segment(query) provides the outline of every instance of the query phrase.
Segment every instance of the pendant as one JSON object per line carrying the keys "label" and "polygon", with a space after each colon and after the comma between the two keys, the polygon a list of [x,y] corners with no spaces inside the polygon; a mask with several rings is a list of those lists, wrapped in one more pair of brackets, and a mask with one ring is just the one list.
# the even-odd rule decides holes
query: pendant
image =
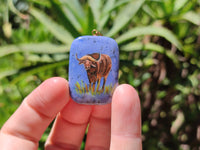
{"label": "pendant", "polygon": [[[78,103],[85,104],[93,104],[91,105],[100,104],[106,104],[111,102],[112,96],[114,90],[118,84],[118,79],[119,57],[119,51],[117,43],[111,38],[103,36],[81,36],[73,41],[70,49],[69,70],[69,80],[70,94],[73,100]],[[100,33],[95,30],[96,34],[100,35]]]}

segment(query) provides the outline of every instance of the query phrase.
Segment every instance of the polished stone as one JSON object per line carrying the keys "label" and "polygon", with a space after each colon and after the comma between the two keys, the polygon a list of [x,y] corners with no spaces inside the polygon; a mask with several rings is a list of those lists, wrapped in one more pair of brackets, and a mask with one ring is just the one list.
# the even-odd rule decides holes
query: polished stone
{"label": "polished stone", "polygon": [[117,43],[112,38],[101,36],[81,36],[73,41],[70,51],[69,68],[69,78],[70,94],[73,100],[78,103],[87,104],[106,104],[111,102],[113,92],[116,87],[118,83],[118,79],[119,57],[119,51]]}

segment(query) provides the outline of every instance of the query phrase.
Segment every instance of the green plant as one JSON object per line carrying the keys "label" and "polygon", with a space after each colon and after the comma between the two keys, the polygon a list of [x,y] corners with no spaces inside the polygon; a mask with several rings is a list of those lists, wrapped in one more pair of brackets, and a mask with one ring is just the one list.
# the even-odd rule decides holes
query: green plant
{"label": "green plant", "polygon": [[101,90],[97,87],[99,87],[99,85],[98,83],[96,88],[90,87],[85,83],[85,85],[82,80],[81,84],[77,81],[76,85],[75,83],[76,88],[75,89],[78,95],[79,94],[92,93],[90,94],[95,95],[106,94],[113,93],[113,89],[115,89],[116,85],[113,86],[112,84],[108,85],[106,85],[104,90]]}

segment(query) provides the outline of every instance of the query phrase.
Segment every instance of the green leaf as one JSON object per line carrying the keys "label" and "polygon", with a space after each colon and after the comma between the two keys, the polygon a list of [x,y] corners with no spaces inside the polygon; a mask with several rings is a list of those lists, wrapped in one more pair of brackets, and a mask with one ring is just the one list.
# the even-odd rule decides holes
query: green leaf
{"label": "green leaf", "polygon": [[30,11],[31,14],[36,18],[44,25],[45,25],[45,27],[49,29],[49,30],[57,39],[66,44],[66,43],[71,44],[74,38],[73,37],[64,27],[58,24],[54,21],[48,16],[43,12],[35,8],[31,8]]}
{"label": "green leaf", "polygon": [[82,32],[83,30],[83,24],[82,26],[81,21],[80,23],[74,15],[73,12],[63,5],[62,8],[62,9],[64,13],[67,17],[68,18],[70,23],[75,27],[77,31]]}
{"label": "green leaf", "polygon": [[97,29],[100,31],[102,31],[106,24],[109,19],[109,15],[108,14],[104,16],[103,16],[100,21],[98,25],[97,24]]}
{"label": "green leaf", "polygon": [[116,0],[107,0],[103,8],[103,12],[106,12],[111,9],[116,2]]}
{"label": "green leaf", "polygon": [[115,0],[109,0],[102,9],[103,9],[101,13],[100,20],[98,24],[97,23],[98,28],[96,29],[101,30],[102,30],[108,20],[111,13],[111,12],[119,7],[120,7],[125,4],[131,1],[132,0],[127,0],[119,1],[115,2]]}
{"label": "green leaf", "polygon": [[10,69],[12,70],[8,70],[1,72],[0,73],[0,79],[4,78],[5,77],[13,75],[19,72],[19,70],[17,69]]}
{"label": "green leaf", "polygon": [[132,51],[141,51],[143,50],[152,51],[166,55],[167,57],[171,59],[176,66],[177,67],[181,66],[180,65],[180,64],[178,60],[177,55],[173,55],[175,54],[173,53],[169,50],[167,50],[163,47],[159,45],[152,43],[143,44],[142,42],[134,42],[130,43],[126,45],[120,47],[120,50],[129,52]]}
{"label": "green leaf", "polygon": [[40,56],[36,54],[30,54],[26,56],[26,60],[28,60],[30,62],[38,62],[49,63],[54,62],[56,61],[49,56],[50,55],[44,54],[41,56]]}
{"label": "green leaf", "polygon": [[98,26],[97,29],[101,31],[106,24],[107,20],[108,21],[110,14],[109,10],[111,10],[113,6],[116,2],[115,1],[117,0],[107,0],[102,9],[102,10],[99,23],[97,26]]}
{"label": "green leaf", "polygon": [[190,11],[188,12],[182,16],[182,19],[184,19],[194,24],[199,26],[200,24],[200,15],[194,12],[194,11]]}
{"label": "green leaf", "polygon": [[172,14],[173,12],[174,5],[174,1],[172,0],[165,0],[161,3],[160,4],[162,5],[160,5],[162,9],[164,12],[165,16],[168,16]]}
{"label": "green leaf", "polygon": [[57,45],[46,42],[42,43],[31,43],[27,44],[11,45],[1,46],[0,49],[0,58],[5,56],[8,55],[19,52],[31,52],[39,54],[47,54],[64,53],[69,52],[69,46],[65,45]]}
{"label": "green leaf", "polygon": [[134,1],[129,3],[123,8],[124,9],[120,11],[115,20],[113,26],[109,32],[108,32],[106,36],[110,37],[114,36],[117,33],[132,20],[133,17],[138,11],[144,2],[145,0],[136,0]]}
{"label": "green leaf", "polygon": [[95,22],[97,23],[95,24],[99,24],[100,18],[100,13],[101,15],[100,11],[101,13],[102,1],[100,0],[89,0],[89,2],[88,2],[93,14]]}
{"label": "green leaf", "polygon": [[177,35],[175,35],[169,30],[163,27],[149,26],[145,26],[147,27],[138,27],[131,29],[127,32],[118,37],[116,40],[117,43],[120,44],[126,41],[134,38],[138,36],[147,35],[155,35],[163,37],[170,42],[175,45],[178,49],[182,50],[182,45],[176,36]]}
{"label": "green leaf", "polygon": [[147,5],[143,5],[142,9],[150,16],[155,19],[156,17],[155,11],[153,10],[152,9],[152,8]]}
{"label": "green leaf", "polygon": [[17,46],[13,45],[8,45],[10,46],[1,46],[0,49],[0,58],[8,55],[14,53],[21,51],[20,50]]}
{"label": "green leaf", "polygon": [[120,47],[120,50],[129,52],[132,51],[148,50],[153,51],[164,54],[165,50],[162,46],[152,43],[143,44],[142,42],[132,42],[130,43]]}
{"label": "green leaf", "polygon": [[74,13],[72,14],[75,14],[76,17],[81,19],[82,21],[85,17],[85,14],[82,6],[79,0],[75,0],[71,1],[67,0],[60,0],[62,1],[69,6],[70,10]]}
{"label": "green leaf", "polygon": [[99,29],[97,30],[102,31],[98,28],[96,28],[96,24],[94,20],[94,17],[92,11],[90,7],[88,7],[87,12],[87,18],[86,23],[87,21],[87,27],[84,28],[83,34],[90,35],[91,35],[93,29]]}
{"label": "green leaf", "polygon": [[52,69],[58,67],[66,65],[67,63],[66,61],[63,61],[59,62],[50,64],[46,64],[42,66],[36,67],[34,67],[34,68],[24,72],[23,71],[15,78],[11,81],[11,84],[15,84],[28,76],[41,72],[45,72],[44,71]]}
{"label": "green leaf", "polygon": [[71,1],[67,0],[60,0],[60,1],[63,6],[64,7],[62,7],[65,13],[71,22],[76,28],[77,30],[82,32],[82,29],[83,31],[86,24],[85,22],[86,16],[82,6],[81,5],[79,1],[80,0],[75,0]]}
{"label": "green leaf", "polygon": [[119,7],[120,7],[126,4],[131,2],[133,0],[124,0],[122,1],[118,1],[114,3],[109,7],[107,9],[103,9],[103,15],[107,14]]}
{"label": "green leaf", "polygon": [[79,34],[81,33],[77,32],[83,30],[81,29],[81,25],[79,23],[75,22],[75,23],[71,20],[69,18],[69,14],[72,12],[69,12],[69,13],[65,11],[66,7],[63,5],[57,0],[51,0],[50,2],[54,9],[53,10],[54,14],[57,14],[55,15],[60,17],[57,17],[58,20],[65,28],[66,29],[74,36],[72,37],[77,37],[81,35]]}
{"label": "green leaf", "polygon": [[174,3],[174,11],[178,11],[180,9],[185,6],[188,1],[189,0],[175,0]]}
{"label": "green leaf", "polygon": [[52,1],[46,0],[39,1],[37,0],[29,0],[29,2],[31,2],[41,6],[44,6],[49,8],[51,6],[50,2]]}

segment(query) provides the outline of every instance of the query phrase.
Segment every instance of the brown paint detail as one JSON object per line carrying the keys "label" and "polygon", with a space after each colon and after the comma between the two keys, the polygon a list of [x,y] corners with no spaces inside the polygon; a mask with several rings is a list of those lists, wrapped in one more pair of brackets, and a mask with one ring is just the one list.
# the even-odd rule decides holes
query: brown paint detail
{"label": "brown paint detail", "polygon": [[76,53],[76,58],[79,62],[79,64],[84,64],[85,70],[86,70],[89,82],[89,89],[94,89],[91,91],[95,91],[95,85],[97,81],[97,87],[96,91],[99,91],[99,89],[101,78],[104,78],[103,83],[103,87],[102,85],[101,92],[105,91],[104,90],[106,81],[112,66],[112,62],[110,57],[109,56],[105,54],[93,53],[94,54],[89,54],[84,56],[80,58],[79,59]]}

